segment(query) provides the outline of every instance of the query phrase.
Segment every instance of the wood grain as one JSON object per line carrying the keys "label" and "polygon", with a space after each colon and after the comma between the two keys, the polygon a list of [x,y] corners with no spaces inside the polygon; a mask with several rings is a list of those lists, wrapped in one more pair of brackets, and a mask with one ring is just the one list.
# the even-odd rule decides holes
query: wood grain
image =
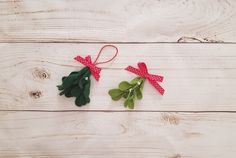
{"label": "wood grain", "polygon": [[[235,150],[236,144],[236,88],[236,0],[138,0],[117,0],[113,1],[105,0],[96,1],[90,0],[0,0],[0,145],[0,158],[111,158],[223,158],[234,158],[236,154]],[[78,54],[83,56],[91,54],[93,58],[104,43],[116,43],[120,51],[118,58],[113,62],[102,66],[101,80],[97,82],[92,78],[91,103],[83,108],[79,108],[74,105],[74,100],[59,96],[56,87],[61,81],[61,77],[74,70],[79,70],[83,66],[72,59]],[[148,64],[151,73],[161,74],[165,76],[165,80],[161,85],[166,89],[166,93],[162,98],[147,82],[144,89],[144,99],[136,103],[135,111],[127,111],[123,106],[123,101],[113,102],[107,94],[108,90],[117,86],[119,81],[132,79],[135,75],[122,70],[129,65],[134,65],[141,60]],[[111,54],[107,52],[102,59],[109,58]],[[197,44],[199,43],[219,43],[217,44]]]}
{"label": "wood grain", "polygon": [[[92,78],[91,99],[91,103],[83,108],[79,108],[74,105],[74,100],[59,96],[56,85],[60,84],[62,75],[68,75],[71,71],[81,69],[82,65],[72,59],[78,54],[83,56],[91,54],[93,59],[103,44],[48,44],[44,43],[10,44],[0,44],[0,105],[0,110],[126,110],[123,106],[123,101],[114,102],[110,98],[107,93],[109,89],[117,87],[119,82],[123,80],[130,80],[136,76],[123,70],[123,69],[130,64],[135,66],[138,61],[143,60],[148,64],[151,73],[161,74],[165,76],[165,80],[161,85],[166,89],[166,93],[162,98],[149,83],[145,84],[143,101],[136,101],[136,110],[145,110],[158,111],[162,110],[169,111],[236,111],[236,94],[236,77],[236,45],[232,44],[226,44],[222,45],[216,44],[207,45],[197,44],[123,44],[117,45],[120,51],[119,55],[115,61],[109,64],[103,65],[103,69],[101,75],[101,79],[98,83]],[[112,50],[106,50],[101,59],[110,58]]]}
{"label": "wood grain", "polygon": [[25,157],[44,158],[48,157],[53,158],[60,158],[64,157],[69,158],[81,157],[92,158],[102,158],[111,156],[115,158],[131,158],[129,157],[141,158],[145,157],[152,158],[221,158],[225,157],[230,158],[234,158],[236,153],[235,148],[236,144],[235,140],[236,136],[235,130],[236,126],[236,115],[228,113],[209,113],[205,114],[201,113],[176,113],[138,112],[105,113],[81,112],[52,112],[45,113],[37,112],[1,112],[0,115],[0,157],[5,158]]}
{"label": "wood grain", "polygon": [[131,0],[118,0],[114,1],[106,0],[99,1],[87,0],[86,1],[80,0],[59,0],[39,0],[35,1],[29,0],[0,0],[0,42],[112,42],[202,42],[236,42],[236,0],[230,0],[168,0],[163,1],[159,0],[141,0],[137,1]]}

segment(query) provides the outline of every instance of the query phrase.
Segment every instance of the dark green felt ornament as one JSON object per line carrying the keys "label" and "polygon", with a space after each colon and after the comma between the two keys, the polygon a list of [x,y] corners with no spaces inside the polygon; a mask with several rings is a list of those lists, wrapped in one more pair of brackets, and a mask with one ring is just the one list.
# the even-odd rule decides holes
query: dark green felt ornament
{"label": "dark green felt ornament", "polygon": [[[62,91],[58,94],[63,95],[64,95],[69,98],[71,97],[75,97],[75,104],[80,107],[81,106],[85,105],[90,102],[90,96],[89,98],[91,82],[90,78],[92,74],[97,81],[98,81],[100,77],[100,74],[101,68],[97,67],[96,65],[109,62],[114,59],[117,55],[118,54],[118,50],[115,46],[111,45],[104,45],[99,52],[97,57],[94,62],[91,61],[91,57],[89,55],[84,58],[80,56],[75,57],[74,59],[86,66],[79,71],[77,71],[71,72],[68,76],[64,76],[62,79],[62,84],[57,86],[59,91]],[[105,47],[112,47],[116,49],[116,53],[115,54],[110,60],[102,62],[97,62],[98,59],[102,51]]]}
{"label": "dark green felt ornament", "polygon": [[89,67],[85,67],[79,71],[75,71],[70,73],[69,76],[63,77],[62,80],[62,84],[57,86],[60,91],[60,95],[64,95],[69,98],[70,97],[76,97],[75,104],[78,106],[82,106],[90,102],[89,93],[90,95],[90,86],[91,82],[90,79],[91,73]]}

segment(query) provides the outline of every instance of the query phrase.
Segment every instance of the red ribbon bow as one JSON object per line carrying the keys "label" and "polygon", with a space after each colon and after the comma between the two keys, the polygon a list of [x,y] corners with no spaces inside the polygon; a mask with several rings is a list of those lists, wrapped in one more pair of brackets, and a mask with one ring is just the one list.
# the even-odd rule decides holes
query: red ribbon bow
{"label": "red ribbon bow", "polygon": [[144,62],[140,62],[136,65],[138,65],[139,69],[135,68],[131,66],[129,66],[124,70],[126,70],[135,74],[139,76],[147,79],[150,83],[150,84],[154,86],[157,91],[159,91],[160,94],[163,95],[165,90],[160,86],[158,82],[162,82],[164,77],[162,76],[152,74],[148,73],[148,70],[146,64]]}
{"label": "red ribbon bow", "polygon": [[[116,46],[112,45],[104,45],[100,50],[94,62],[92,63],[90,55],[89,55],[84,58],[83,58],[80,56],[75,57],[74,59],[86,66],[90,68],[91,73],[97,81],[99,80],[100,76],[101,68],[100,68],[95,65],[107,63],[111,61],[117,56],[118,52],[118,48]],[[116,51],[113,57],[108,60],[100,62],[97,62],[102,52],[106,47],[110,47],[115,49]]]}
{"label": "red ribbon bow", "polygon": [[89,68],[91,72],[91,73],[97,81],[99,80],[100,76],[101,68],[97,67],[94,63],[92,63],[90,55],[86,56],[85,58],[83,58],[80,56],[75,57],[74,59],[86,66],[89,67]]}

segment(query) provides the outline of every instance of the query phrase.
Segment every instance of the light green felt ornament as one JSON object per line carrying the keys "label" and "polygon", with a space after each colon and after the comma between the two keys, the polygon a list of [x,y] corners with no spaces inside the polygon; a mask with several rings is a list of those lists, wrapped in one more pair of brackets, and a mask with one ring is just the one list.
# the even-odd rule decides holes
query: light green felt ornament
{"label": "light green felt ornament", "polygon": [[108,94],[111,96],[112,100],[116,101],[122,99],[120,98],[124,98],[125,99],[124,103],[124,107],[131,109],[134,109],[134,105],[136,100],[141,100],[142,98],[142,92],[145,80],[145,78],[139,77],[135,77],[131,82],[123,81],[119,84],[118,88],[113,89],[109,90]]}

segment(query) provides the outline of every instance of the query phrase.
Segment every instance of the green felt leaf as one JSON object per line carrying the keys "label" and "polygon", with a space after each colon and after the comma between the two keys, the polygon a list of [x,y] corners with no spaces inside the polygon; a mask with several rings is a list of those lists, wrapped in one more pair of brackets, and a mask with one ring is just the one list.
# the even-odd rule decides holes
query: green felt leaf
{"label": "green felt leaf", "polygon": [[67,96],[68,98],[73,97],[71,93],[70,92],[66,92],[65,94],[66,98]]}
{"label": "green felt leaf", "polygon": [[78,106],[83,106],[86,102],[84,97],[77,97],[75,101],[75,104]]}
{"label": "green felt leaf", "polygon": [[83,76],[86,72],[90,71],[88,67],[85,67],[83,68],[79,71],[75,71],[70,73],[70,75],[78,74],[76,75],[80,76]]}
{"label": "green felt leaf", "polygon": [[122,96],[123,95],[123,91],[122,91],[119,89],[110,89],[112,90],[108,90],[110,91],[108,92],[112,99],[116,101],[117,100],[119,100]]}
{"label": "green felt leaf", "polygon": [[73,97],[73,94],[72,96],[71,91],[73,87],[69,87],[71,88],[68,88],[64,90],[65,94],[65,96],[69,98],[69,97]]}
{"label": "green felt leaf", "polygon": [[67,77],[65,76],[63,77],[62,78],[62,82],[64,82]]}
{"label": "green felt leaf", "polygon": [[122,81],[119,85],[119,89],[123,91],[124,91],[132,87],[132,86],[129,82],[125,81]]}
{"label": "green felt leaf", "polygon": [[65,93],[64,89],[63,91],[60,92],[59,95],[64,95]]}
{"label": "green felt leaf", "polygon": [[71,89],[69,88],[70,89],[65,89],[60,92],[59,95],[65,95],[67,97],[72,97],[70,93]]}
{"label": "green felt leaf", "polygon": [[124,92],[122,96],[122,97],[126,99],[128,96],[129,92]]}
{"label": "green felt leaf", "polygon": [[136,84],[140,81],[141,77],[137,77],[135,78],[132,80],[131,80],[130,84],[134,85],[135,84]]}
{"label": "green felt leaf", "polygon": [[142,99],[142,93],[140,89],[141,88],[136,88],[134,92],[137,99],[140,100]]}
{"label": "green felt leaf", "polygon": [[90,102],[90,98],[88,97],[87,99],[82,93],[80,96],[76,98],[75,103],[77,106],[82,106]]}
{"label": "green felt leaf", "polygon": [[90,78],[91,74],[89,69],[87,69],[87,70],[83,75],[79,81],[79,85],[81,89],[82,88],[87,84],[90,82]]}
{"label": "green felt leaf", "polygon": [[63,83],[62,84],[65,89],[73,85],[73,84],[78,77],[78,75],[77,74],[73,74],[69,76],[63,81]]}
{"label": "green felt leaf", "polygon": [[86,103],[86,98],[83,96],[85,95],[81,95],[79,98],[79,104],[81,105],[85,105]]}
{"label": "green felt leaf", "polygon": [[90,73],[90,69],[87,67],[85,67],[79,71],[79,75],[82,75],[89,71]]}
{"label": "green felt leaf", "polygon": [[75,71],[71,72],[68,76],[73,75],[80,75],[78,73],[81,71]]}
{"label": "green felt leaf", "polygon": [[74,86],[71,91],[72,96],[77,97],[79,97],[81,95],[82,91],[82,89],[78,86]]}
{"label": "green felt leaf", "polygon": [[64,89],[63,85],[59,85],[57,86],[58,90],[62,91]]}
{"label": "green felt leaf", "polygon": [[135,99],[135,94],[133,89],[132,91],[128,92],[130,93],[128,98],[131,99]]}
{"label": "green felt leaf", "polygon": [[134,109],[134,99],[128,99],[124,102],[124,106],[130,109]]}
{"label": "green felt leaf", "polygon": [[88,82],[88,78],[83,77],[83,79],[82,77],[79,81],[79,86],[82,90],[84,87]]}
{"label": "green felt leaf", "polygon": [[143,90],[144,85],[145,81],[145,80],[146,79],[142,80],[142,82],[140,86],[140,90]]}
{"label": "green felt leaf", "polygon": [[[90,90],[90,82],[88,82],[84,87],[84,92],[83,93],[86,99],[89,98]],[[89,79],[89,81],[90,81],[90,80]]]}
{"label": "green felt leaf", "polygon": [[90,98],[88,98],[90,97],[86,98],[86,103],[90,103]]}

